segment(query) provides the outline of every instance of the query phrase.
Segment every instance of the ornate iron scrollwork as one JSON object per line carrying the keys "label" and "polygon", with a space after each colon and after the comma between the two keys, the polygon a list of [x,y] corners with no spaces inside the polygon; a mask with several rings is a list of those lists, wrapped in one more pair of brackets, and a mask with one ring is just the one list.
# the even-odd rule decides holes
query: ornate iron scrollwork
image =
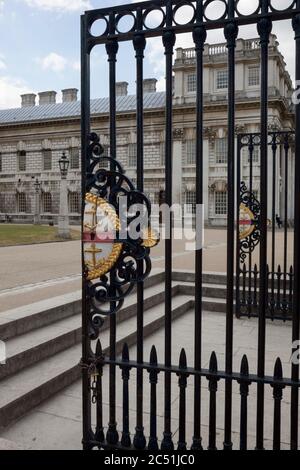
{"label": "ornate iron scrollwork", "polygon": [[[104,320],[103,316],[114,314],[122,307],[125,298],[133,289],[135,284],[146,279],[151,270],[150,249],[159,243],[158,235],[150,227],[151,204],[146,195],[137,190],[125,173],[119,162],[113,158],[102,155],[104,151],[97,134],[93,133],[89,136],[90,143],[88,150],[88,166],[87,171],[83,237],[85,270],[85,274],[92,326],[92,333],[102,325]],[[137,223],[140,235],[136,237],[132,237],[131,231],[127,228]],[[142,210],[146,214],[145,225],[138,222]],[[120,205],[121,197],[124,197],[122,205]]]}
{"label": "ornate iron scrollwork", "polygon": [[239,228],[240,250],[240,259],[243,264],[245,262],[247,255],[254,251],[260,240],[260,215],[261,209],[260,204],[252,192],[249,191],[245,183],[242,180],[240,188],[240,205]]}

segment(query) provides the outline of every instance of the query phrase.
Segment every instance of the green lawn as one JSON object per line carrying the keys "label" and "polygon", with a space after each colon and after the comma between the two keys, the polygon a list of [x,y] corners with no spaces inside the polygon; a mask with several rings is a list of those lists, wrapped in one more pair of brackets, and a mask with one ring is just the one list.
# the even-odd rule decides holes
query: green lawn
{"label": "green lawn", "polygon": [[[28,244],[36,244],[46,242],[61,241],[57,234],[57,227],[53,227],[37,225],[22,225],[4,224],[0,224],[0,246],[10,246]],[[80,240],[80,231],[71,229],[71,236],[72,240]]]}

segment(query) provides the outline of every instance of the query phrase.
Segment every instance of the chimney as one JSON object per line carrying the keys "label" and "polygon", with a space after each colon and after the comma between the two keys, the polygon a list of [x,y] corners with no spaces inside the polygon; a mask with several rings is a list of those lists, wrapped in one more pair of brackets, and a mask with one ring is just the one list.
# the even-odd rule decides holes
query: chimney
{"label": "chimney", "polygon": [[155,93],[156,91],[156,89],[157,79],[153,78],[148,78],[150,79],[144,79],[143,81],[143,85],[144,93]]}
{"label": "chimney", "polygon": [[31,107],[35,106],[36,95],[32,93],[33,94],[25,94],[21,95],[21,101],[22,99],[21,106],[24,107]]}
{"label": "chimney", "polygon": [[116,96],[127,96],[128,92],[128,83],[126,82],[117,82],[116,85]]}
{"label": "chimney", "polygon": [[40,105],[56,104],[56,97],[57,93],[54,91],[47,91],[45,92],[41,92],[37,95],[39,95],[39,105],[42,106]]}
{"label": "chimney", "polygon": [[66,89],[62,90],[62,102],[65,103],[73,102],[77,102],[78,96],[78,89],[74,88],[69,88],[71,89]]}

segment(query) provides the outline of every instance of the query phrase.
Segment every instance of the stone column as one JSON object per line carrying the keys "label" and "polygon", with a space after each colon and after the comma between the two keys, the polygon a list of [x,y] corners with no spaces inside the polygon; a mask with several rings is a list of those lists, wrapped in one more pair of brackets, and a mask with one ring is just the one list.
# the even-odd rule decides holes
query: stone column
{"label": "stone column", "polygon": [[60,191],[60,211],[58,219],[58,233],[59,237],[65,239],[69,239],[70,237],[69,221],[68,210],[68,198],[67,179],[63,177],[61,180]]}

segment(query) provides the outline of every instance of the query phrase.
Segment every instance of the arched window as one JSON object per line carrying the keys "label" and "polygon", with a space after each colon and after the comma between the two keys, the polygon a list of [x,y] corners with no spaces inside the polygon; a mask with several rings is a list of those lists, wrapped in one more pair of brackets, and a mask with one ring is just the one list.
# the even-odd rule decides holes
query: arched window
{"label": "arched window", "polygon": [[27,207],[26,194],[24,193],[18,193],[17,196],[17,212],[20,213],[26,213],[27,211]]}
{"label": "arched window", "polygon": [[78,192],[70,192],[69,195],[69,213],[75,214],[79,214],[80,212],[80,196]]}
{"label": "arched window", "polygon": [[43,213],[52,213],[52,197],[51,193],[46,192],[48,193],[43,193],[42,201],[43,205]]}

